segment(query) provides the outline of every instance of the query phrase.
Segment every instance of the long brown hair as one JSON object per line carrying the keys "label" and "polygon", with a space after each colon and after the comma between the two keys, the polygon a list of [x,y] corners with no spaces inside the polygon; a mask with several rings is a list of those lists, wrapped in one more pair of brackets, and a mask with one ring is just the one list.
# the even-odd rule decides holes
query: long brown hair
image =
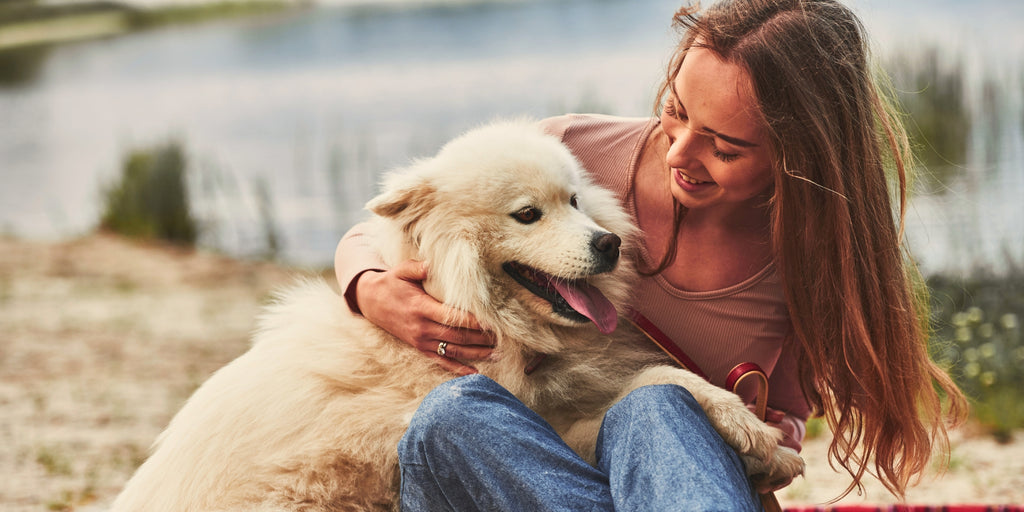
{"label": "long brown hair", "polygon": [[[959,423],[966,413],[966,401],[949,376],[932,362],[927,351],[927,303],[915,266],[901,247],[908,174],[913,164],[905,132],[875,75],[861,23],[851,11],[834,0],[720,0],[705,11],[684,6],[673,20],[684,33],[658,97],[659,105],[680,68],[687,49],[698,43],[749,72],[773,150],[775,175],[772,203],[772,240],[775,261],[783,283],[799,352],[800,382],[806,398],[834,433],[828,456],[851,474],[854,480],[842,496],[859,487],[866,471],[874,473],[893,494],[903,497],[906,487],[925,470],[935,445],[948,454],[947,417]],[[898,210],[893,210],[890,181],[897,193]],[[949,409],[944,414],[940,394],[947,396]]]}

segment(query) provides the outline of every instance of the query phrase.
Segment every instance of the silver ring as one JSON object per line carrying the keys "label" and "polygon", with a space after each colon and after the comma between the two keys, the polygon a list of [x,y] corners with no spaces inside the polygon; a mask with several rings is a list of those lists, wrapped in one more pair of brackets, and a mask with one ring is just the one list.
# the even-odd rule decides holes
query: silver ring
{"label": "silver ring", "polygon": [[441,341],[438,346],[436,351],[439,356],[445,356],[446,352],[446,348],[448,343],[444,341]]}

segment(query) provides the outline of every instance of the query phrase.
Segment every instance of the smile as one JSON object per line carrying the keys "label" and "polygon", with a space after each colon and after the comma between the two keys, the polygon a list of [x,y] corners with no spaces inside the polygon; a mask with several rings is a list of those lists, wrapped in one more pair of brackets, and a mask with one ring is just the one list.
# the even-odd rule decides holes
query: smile
{"label": "smile", "polygon": [[675,169],[677,176],[682,180],[689,184],[698,185],[710,183],[715,183],[710,181],[704,181],[698,180],[686,174],[680,169]]}

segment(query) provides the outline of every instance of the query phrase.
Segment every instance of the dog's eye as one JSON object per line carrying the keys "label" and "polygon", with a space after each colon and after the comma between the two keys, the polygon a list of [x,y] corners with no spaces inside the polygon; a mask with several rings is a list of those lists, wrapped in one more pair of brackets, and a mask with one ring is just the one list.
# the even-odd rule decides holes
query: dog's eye
{"label": "dog's eye", "polygon": [[510,215],[517,221],[524,224],[530,224],[539,220],[542,214],[540,210],[534,207],[526,207]]}
{"label": "dog's eye", "polygon": [[577,195],[573,194],[570,199],[570,206],[574,208],[574,209],[578,209],[578,202]]}

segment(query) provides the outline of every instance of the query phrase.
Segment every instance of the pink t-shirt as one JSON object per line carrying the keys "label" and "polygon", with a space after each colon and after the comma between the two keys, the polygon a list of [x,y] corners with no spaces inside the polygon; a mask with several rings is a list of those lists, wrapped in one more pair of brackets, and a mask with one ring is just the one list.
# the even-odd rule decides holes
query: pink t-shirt
{"label": "pink t-shirt", "polygon": [[[660,275],[642,278],[633,294],[633,307],[662,331],[717,385],[724,387],[727,375],[739,363],[754,362],[769,375],[769,408],[785,413],[781,426],[787,437],[783,444],[799,450],[805,431],[805,423],[810,411],[799,385],[795,353],[790,342],[791,325],[782,284],[774,266],[770,264],[744,281],[720,290],[693,292],[674,287]],[[598,183],[616,193],[627,210],[635,220],[637,211],[633,196],[627,196],[642,150],[658,121],[654,119],[572,114],[543,120],[541,124],[548,133],[560,138]],[[641,254],[648,264],[656,263],[660,257],[651,255],[641,246]],[[753,396],[744,396],[745,401],[752,402]]]}
{"label": "pink t-shirt", "polygon": [[[641,278],[633,294],[634,308],[662,331],[717,385],[724,387],[727,375],[737,364],[755,362],[769,375],[769,408],[785,413],[780,426],[787,436],[782,444],[798,450],[804,436],[809,407],[801,392],[797,376],[796,358],[789,340],[791,327],[781,282],[772,264],[744,281],[721,290],[692,292],[675,288],[660,276]],[[638,163],[641,150],[657,123],[656,119],[632,119],[593,115],[567,115],[544,120],[540,123],[547,132],[560,138],[599,184],[615,192],[631,215],[636,219],[636,206],[627,192]],[[385,268],[380,258],[367,243],[363,224],[352,227],[339,244],[335,270],[350,307],[356,313],[353,281],[364,271]],[[642,256],[649,262],[657,260],[642,250]],[[752,397],[744,396],[745,401],[752,402]]]}

